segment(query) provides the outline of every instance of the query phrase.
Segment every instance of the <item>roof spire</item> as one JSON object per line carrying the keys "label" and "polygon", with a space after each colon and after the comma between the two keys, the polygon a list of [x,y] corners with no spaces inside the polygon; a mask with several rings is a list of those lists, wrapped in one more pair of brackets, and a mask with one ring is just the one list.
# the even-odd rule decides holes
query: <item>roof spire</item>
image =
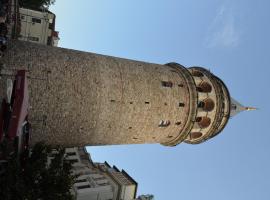
{"label": "roof spire", "polygon": [[246,107],[241,104],[237,101],[235,99],[231,98],[231,114],[230,116],[232,117],[239,113],[243,111],[247,111],[256,110],[258,109],[254,107]]}
{"label": "roof spire", "polygon": [[245,110],[250,111],[254,110],[258,110],[258,108],[252,107],[245,107]]}

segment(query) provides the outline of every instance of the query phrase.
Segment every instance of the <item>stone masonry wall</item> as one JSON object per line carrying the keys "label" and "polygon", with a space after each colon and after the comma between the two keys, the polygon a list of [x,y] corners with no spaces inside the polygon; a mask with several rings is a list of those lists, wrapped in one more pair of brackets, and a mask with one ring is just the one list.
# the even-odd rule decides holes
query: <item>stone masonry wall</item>
{"label": "stone masonry wall", "polygon": [[[32,143],[43,140],[50,144],[55,145],[73,146],[142,143],[165,143],[180,137],[182,141],[188,133],[182,133],[183,128],[189,123],[190,107],[190,93],[187,80],[181,73],[182,67],[177,70],[168,66],[135,61],[66,49],[39,45],[31,43],[16,41],[10,44],[7,54],[1,61],[5,64],[3,71],[10,73],[15,73],[17,69],[27,69],[29,78],[30,108],[30,120],[33,126]],[[5,96],[6,75],[0,81],[1,97]],[[170,125],[166,127],[159,127],[160,120],[170,121]],[[172,87],[163,87],[161,81],[172,81]]]}

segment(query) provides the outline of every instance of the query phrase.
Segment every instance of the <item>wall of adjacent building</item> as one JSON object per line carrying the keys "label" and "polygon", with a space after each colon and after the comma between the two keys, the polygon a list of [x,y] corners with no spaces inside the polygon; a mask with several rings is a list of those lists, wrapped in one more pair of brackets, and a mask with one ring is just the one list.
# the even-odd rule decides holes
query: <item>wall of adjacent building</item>
{"label": "wall of adjacent building", "polygon": [[[20,14],[21,28],[19,39],[19,40],[32,42],[42,44],[48,45],[52,45],[54,40],[53,36],[55,15],[45,10],[43,11],[37,11],[29,9],[24,8],[20,8],[19,11]],[[57,42],[56,44],[53,46],[57,46]]]}
{"label": "wall of adjacent building", "polygon": [[72,148],[65,148],[65,160],[72,163],[72,170],[74,175],[78,175],[73,186],[71,189],[72,193],[75,195],[77,200],[133,200],[136,193],[136,189],[137,185],[127,176],[122,172],[118,171],[117,167],[111,168],[108,164],[104,163],[93,163],[89,155],[84,148],[79,148],[76,147]]}

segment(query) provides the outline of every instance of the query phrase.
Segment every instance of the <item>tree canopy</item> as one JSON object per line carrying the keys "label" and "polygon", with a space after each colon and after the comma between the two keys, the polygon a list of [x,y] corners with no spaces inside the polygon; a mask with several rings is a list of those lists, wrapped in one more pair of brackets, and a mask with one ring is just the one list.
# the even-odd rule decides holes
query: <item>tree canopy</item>
{"label": "tree canopy", "polygon": [[57,148],[56,154],[55,152],[49,165],[47,161],[47,157],[52,153],[52,149],[48,146],[42,143],[38,143],[33,147],[31,155],[27,159],[23,167],[18,163],[16,159],[12,158],[8,160],[8,166],[6,172],[0,176],[0,193],[1,199],[10,200],[16,199],[17,200],[25,199],[30,200],[35,200],[39,199],[44,200],[70,200],[74,199],[73,195],[71,194],[70,190],[74,182],[75,177],[71,174],[71,164],[67,162],[63,162],[64,158],[64,148]]}
{"label": "tree canopy", "polygon": [[19,5],[22,7],[34,9],[38,9],[38,10],[42,8],[42,7],[47,8],[49,8],[49,6],[54,4],[56,0],[19,0]]}

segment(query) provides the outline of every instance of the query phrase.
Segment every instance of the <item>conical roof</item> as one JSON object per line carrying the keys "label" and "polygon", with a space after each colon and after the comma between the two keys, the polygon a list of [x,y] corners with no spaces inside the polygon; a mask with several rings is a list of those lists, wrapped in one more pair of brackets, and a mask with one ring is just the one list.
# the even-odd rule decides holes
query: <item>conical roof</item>
{"label": "conical roof", "polygon": [[246,107],[242,105],[242,104],[235,100],[236,99],[231,98],[231,109],[230,116],[232,117],[239,113],[243,111],[256,110],[257,110],[256,108],[252,107]]}

